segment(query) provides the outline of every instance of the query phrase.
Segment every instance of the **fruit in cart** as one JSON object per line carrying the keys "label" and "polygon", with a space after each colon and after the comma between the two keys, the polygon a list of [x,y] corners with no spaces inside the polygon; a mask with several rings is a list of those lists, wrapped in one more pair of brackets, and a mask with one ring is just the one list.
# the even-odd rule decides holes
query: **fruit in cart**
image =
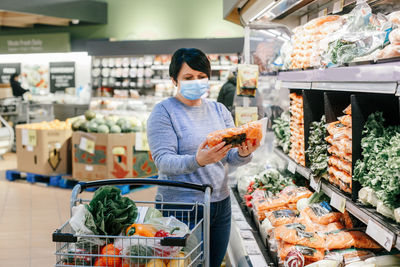
{"label": "fruit in cart", "polygon": [[[128,256],[142,256],[147,257],[154,256],[154,251],[151,247],[139,244],[135,244],[130,247],[129,248],[127,253],[125,254]],[[144,258],[125,258],[123,263],[123,267],[134,266],[145,266],[149,261],[148,259]]]}
{"label": "fruit in cart", "polygon": [[148,262],[147,262],[145,266],[148,267],[166,267],[166,264],[160,259],[154,259],[152,260]]}
{"label": "fruit in cart", "polygon": [[94,111],[88,110],[84,113],[84,115],[86,119],[87,120],[89,121],[95,118],[96,117],[96,113]]}
{"label": "fruit in cart", "polygon": [[98,261],[99,264],[103,264],[98,266],[107,266],[120,267],[122,261],[120,255],[120,250],[117,248],[112,244],[107,244],[101,251],[101,255],[105,255],[110,257],[100,257]]}
{"label": "fruit in cart", "polygon": [[[176,260],[174,259],[169,261],[167,267],[181,267],[188,266],[190,263],[190,259],[189,257],[186,259],[182,259]],[[178,258],[184,258],[187,256],[182,252],[181,252],[176,256],[174,257]]]}
{"label": "fruit in cart", "polygon": [[129,236],[137,235],[145,237],[154,237],[156,233],[157,232],[155,228],[150,225],[146,224],[131,224],[126,230],[126,235]]}

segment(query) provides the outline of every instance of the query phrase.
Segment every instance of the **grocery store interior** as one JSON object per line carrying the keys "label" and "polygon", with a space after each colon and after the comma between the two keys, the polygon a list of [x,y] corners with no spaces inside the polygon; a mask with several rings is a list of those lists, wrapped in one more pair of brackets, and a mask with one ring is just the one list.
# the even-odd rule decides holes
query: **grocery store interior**
{"label": "grocery store interior", "polygon": [[392,0],[95,0],[1,0],[0,5],[0,266],[36,267],[51,266],[175,267],[202,266],[209,267],[392,267],[400,265],[400,1]]}

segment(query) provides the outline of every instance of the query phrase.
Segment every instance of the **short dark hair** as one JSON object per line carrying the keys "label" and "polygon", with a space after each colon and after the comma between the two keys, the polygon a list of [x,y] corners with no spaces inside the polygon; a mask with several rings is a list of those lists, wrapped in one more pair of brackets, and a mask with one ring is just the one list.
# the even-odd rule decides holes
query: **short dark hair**
{"label": "short dark hair", "polygon": [[13,81],[14,81],[15,77],[21,76],[20,75],[20,73],[15,73],[11,75],[10,78],[10,82]]}
{"label": "short dark hair", "polygon": [[176,81],[179,73],[182,67],[183,63],[185,63],[191,68],[198,71],[205,73],[210,80],[211,72],[211,67],[210,62],[205,54],[201,50],[194,48],[180,48],[173,54],[170,65],[169,69],[169,73],[170,77]]}

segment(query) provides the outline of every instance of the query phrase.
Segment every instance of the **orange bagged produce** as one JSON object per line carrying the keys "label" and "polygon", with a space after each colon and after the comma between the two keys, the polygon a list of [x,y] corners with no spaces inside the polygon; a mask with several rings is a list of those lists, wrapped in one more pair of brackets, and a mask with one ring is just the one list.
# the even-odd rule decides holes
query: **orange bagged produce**
{"label": "orange bagged produce", "polygon": [[307,214],[303,211],[300,214],[300,215],[296,221],[297,222],[304,225],[306,227],[305,231],[311,232],[326,233],[343,229],[346,227],[340,222],[333,222],[326,225],[318,224],[313,222]]}
{"label": "orange bagged produce", "polygon": [[336,231],[326,234],[325,240],[326,244],[326,249],[332,250],[335,249],[345,249],[355,247],[355,248],[372,249],[380,249],[381,247],[373,240],[367,235],[360,231],[342,230],[340,231]]}
{"label": "orange bagged produce", "polygon": [[342,214],[339,212],[333,212],[331,206],[326,202],[323,202],[319,203],[315,203],[308,206],[304,209],[304,211],[310,218],[313,222],[318,224],[327,225],[331,223],[340,221]]}
{"label": "orange bagged produce", "polygon": [[324,249],[317,249],[299,245],[296,245],[288,243],[282,242],[278,242],[278,254],[281,260],[284,260],[291,250],[296,250],[302,253],[305,259],[305,263],[306,265],[323,259],[324,257]]}
{"label": "orange bagged produce", "polygon": [[340,122],[338,121],[330,123],[327,126],[327,130],[330,135],[332,135],[333,139],[336,140],[344,138],[350,139],[351,141],[352,137],[352,128],[348,127]]}
{"label": "orange bagged produce", "polygon": [[301,199],[305,198],[309,198],[313,193],[311,191],[304,187],[288,186],[281,191],[281,194],[285,195],[286,199],[287,199],[288,203],[296,203]]}
{"label": "orange bagged produce", "polygon": [[281,210],[269,212],[266,215],[267,218],[271,223],[273,227],[277,227],[283,225],[292,223],[297,219],[297,215],[295,211],[294,210],[286,209],[285,210]]}
{"label": "orange bagged produce", "polygon": [[208,147],[214,147],[222,142],[226,142],[226,145],[231,145],[235,148],[244,142],[250,140],[252,143],[254,145],[262,140],[263,134],[263,125],[261,121],[256,121],[254,122],[250,122],[245,124],[240,127],[236,128],[230,128],[216,131],[209,134],[206,139]]}
{"label": "orange bagged produce", "polygon": [[352,115],[352,111],[351,106],[350,104],[343,112],[344,114],[348,115]]}
{"label": "orange bagged produce", "polygon": [[281,240],[287,243],[305,246],[315,248],[325,248],[325,241],[324,237],[314,232],[305,232],[306,227],[304,225],[296,223],[292,223],[294,224],[289,224],[280,226],[275,228],[274,231],[275,237],[277,240]]}
{"label": "orange bagged produce", "polygon": [[346,115],[338,118],[341,123],[346,126],[351,128],[352,126],[352,116],[350,115]]}
{"label": "orange bagged produce", "polygon": [[339,159],[338,157],[332,156],[330,156],[328,161],[329,165],[335,167],[340,170],[346,172],[351,175],[352,171],[352,165],[351,163],[344,160]]}
{"label": "orange bagged produce", "polygon": [[328,153],[331,153],[329,154],[334,155],[340,159],[345,160],[348,162],[352,162],[352,154],[344,152],[344,151],[339,150],[339,148],[335,146],[332,146],[328,148]]}

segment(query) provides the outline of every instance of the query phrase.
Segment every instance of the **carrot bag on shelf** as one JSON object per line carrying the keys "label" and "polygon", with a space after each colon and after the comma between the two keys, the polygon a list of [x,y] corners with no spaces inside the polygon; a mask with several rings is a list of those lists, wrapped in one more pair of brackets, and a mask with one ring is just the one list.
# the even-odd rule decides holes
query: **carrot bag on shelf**
{"label": "carrot bag on shelf", "polygon": [[225,141],[226,145],[232,145],[233,147],[237,147],[241,144],[246,141],[251,141],[254,146],[258,142],[263,143],[266,131],[267,119],[262,119],[257,121],[247,123],[239,127],[223,129],[222,130],[218,130],[209,134],[206,139],[208,147],[213,147]]}
{"label": "carrot bag on shelf", "polygon": [[256,91],[258,87],[258,78],[259,72],[258,65],[243,64],[239,64],[238,66],[237,85],[237,95],[240,96],[248,96],[255,97]]}

